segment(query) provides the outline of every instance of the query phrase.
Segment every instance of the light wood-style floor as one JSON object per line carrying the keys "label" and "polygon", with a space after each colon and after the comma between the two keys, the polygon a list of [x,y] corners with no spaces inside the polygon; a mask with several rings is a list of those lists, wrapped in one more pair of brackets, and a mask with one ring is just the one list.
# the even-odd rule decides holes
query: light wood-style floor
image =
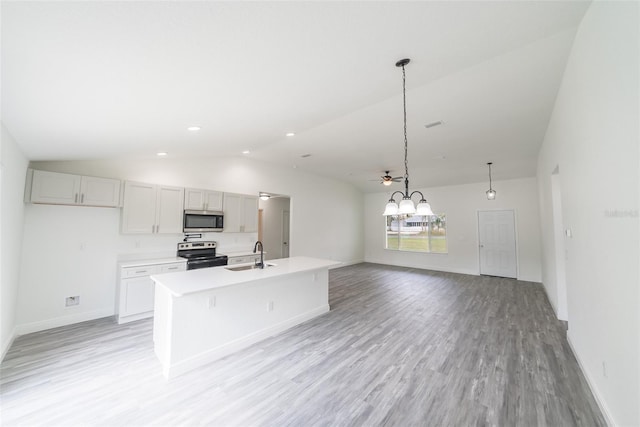
{"label": "light wood-style floor", "polygon": [[153,352],[151,319],[120,325],[107,318],[18,337],[0,368],[1,425],[103,425],[124,426],[147,425],[257,425],[290,426],[338,425],[509,426],[598,426],[606,425],[566,342],[564,327],[554,316],[541,285],[505,279],[471,276],[362,263],[330,271],[330,312],[322,316],[202,368],[166,382]]}

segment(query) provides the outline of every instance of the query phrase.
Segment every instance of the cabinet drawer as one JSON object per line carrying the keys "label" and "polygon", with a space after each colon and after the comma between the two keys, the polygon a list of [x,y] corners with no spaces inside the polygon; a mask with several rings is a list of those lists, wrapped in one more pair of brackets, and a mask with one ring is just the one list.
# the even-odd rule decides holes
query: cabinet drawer
{"label": "cabinet drawer", "polygon": [[149,276],[153,274],[159,274],[160,270],[159,266],[143,266],[139,267],[122,268],[122,278],[128,278],[144,276]]}
{"label": "cabinet drawer", "polygon": [[173,272],[186,271],[186,263],[177,263],[173,264],[166,264],[161,266],[161,273],[168,273]]}

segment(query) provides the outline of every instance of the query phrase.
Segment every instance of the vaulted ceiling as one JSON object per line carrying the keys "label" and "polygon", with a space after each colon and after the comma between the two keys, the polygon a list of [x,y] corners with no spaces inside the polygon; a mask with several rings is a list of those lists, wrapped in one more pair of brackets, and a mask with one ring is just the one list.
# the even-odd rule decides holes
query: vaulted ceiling
{"label": "vaulted ceiling", "polygon": [[[406,70],[410,178],[413,187],[468,183],[487,180],[486,162],[493,161],[494,180],[534,176],[536,161],[576,29],[590,3],[578,1],[362,2],[108,2],[2,2],[2,120],[30,160],[59,160],[151,157],[162,151],[173,157],[244,156],[349,181],[366,192],[383,191],[377,179],[387,169],[395,176],[404,174],[402,123],[402,74],[394,62],[405,57],[412,59]],[[424,125],[441,120],[443,125],[427,129]],[[188,126],[202,127],[198,132],[187,131]]]}

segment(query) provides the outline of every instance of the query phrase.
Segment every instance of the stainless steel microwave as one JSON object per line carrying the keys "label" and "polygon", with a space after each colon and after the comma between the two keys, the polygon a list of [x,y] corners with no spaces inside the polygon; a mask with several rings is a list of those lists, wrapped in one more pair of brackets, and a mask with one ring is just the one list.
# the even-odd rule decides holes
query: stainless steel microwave
{"label": "stainless steel microwave", "polygon": [[224,217],[223,212],[217,211],[195,210],[184,210],[183,233],[198,232],[219,232],[223,231],[224,223]]}

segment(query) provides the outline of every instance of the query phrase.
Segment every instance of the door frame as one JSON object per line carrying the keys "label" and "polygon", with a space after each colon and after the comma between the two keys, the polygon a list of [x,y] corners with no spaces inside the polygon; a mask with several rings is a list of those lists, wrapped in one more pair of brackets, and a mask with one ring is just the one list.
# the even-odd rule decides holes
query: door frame
{"label": "door frame", "polygon": [[479,217],[480,212],[498,212],[509,211],[513,213],[514,223],[515,256],[516,270],[516,276],[515,280],[519,280],[520,269],[519,262],[519,245],[518,226],[518,222],[517,213],[515,209],[503,209],[498,208],[494,209],[476,209],[476,236],[477,258],[477,267],[478,275],[482,275],[481,270],[480,249],[481,251],[480,242],[480,223],[479,225],[480,215]]}

